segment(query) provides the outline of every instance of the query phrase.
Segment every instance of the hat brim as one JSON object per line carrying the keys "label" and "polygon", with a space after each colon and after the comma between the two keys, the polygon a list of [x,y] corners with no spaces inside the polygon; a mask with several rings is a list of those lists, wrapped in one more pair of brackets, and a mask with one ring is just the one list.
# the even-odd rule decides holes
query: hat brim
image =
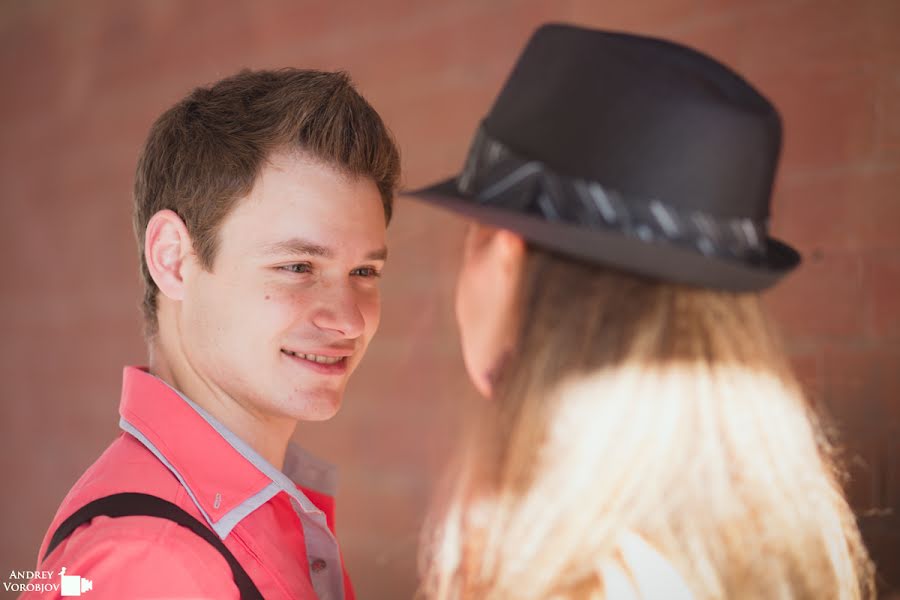
{"label": "hat brim", "polygon": [[601,264],[650,277],[668,281],[737,292],[762,291],[774,285],[785,275],[798,266],[801,260],[798,251],[778,240],[768,237],[765,261],[757,265],[703,254],[687,248],[662,242],[649,242],[610,230],[590,229],[501,208],[482,205],[459,195],[454,177],[420,189],[401,192],[405,196],[414,197],[485,224],[513,231],[534,244],[578,259]]}

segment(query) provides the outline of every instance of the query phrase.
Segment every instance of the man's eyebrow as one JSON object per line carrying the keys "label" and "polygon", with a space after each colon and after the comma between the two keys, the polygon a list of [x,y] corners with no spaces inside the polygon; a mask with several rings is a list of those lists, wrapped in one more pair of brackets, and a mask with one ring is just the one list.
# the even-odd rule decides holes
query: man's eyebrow
{"label": "man's eyebrow", "polygon": [[371,252],[366,255],[366,259],[369,260],[386,261],[387,255],[387,247],[383,247],[379,249]]}
{"label": "man's eyebrow", "polygon": [[[291,239],[270,244],[264,247],[263,252],[266,255],[281,255],[285,254],[296,255],[300,254],[310,256],[326,258],[334,258],[334,251],[328,247],[305,240],[301,238],[293,238]],[[385,261],[387,256],[387,248],[383,247],[365,254],[366,260],[372,260]]]}
{"label": "man's eyebrow", "polygon": [[299,238],[294,238],[282,241],[267,245],[263,249],[264,255],[297,254],[301,254],[318,257],[331,258],[334,253],[330,248]]}

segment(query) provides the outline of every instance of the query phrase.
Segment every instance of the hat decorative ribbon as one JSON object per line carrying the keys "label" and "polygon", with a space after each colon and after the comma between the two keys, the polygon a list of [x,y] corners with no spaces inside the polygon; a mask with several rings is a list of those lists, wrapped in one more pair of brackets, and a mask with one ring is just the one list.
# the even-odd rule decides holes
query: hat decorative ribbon
{"label": "hat decorative ribbon", "polygon": [[560,175],[539,161],[522,158],[497,139],[492,138],[482,126],[476,133],[464,167],[457,179],[457,186],[461,194],[473,197],[479,204],[500,207],[538,216],[548,221],[566,222],[589,228],[614,230],[620,234],[647,242],[660,241],[696,248],[702,255],[761,262],[765,255],[765,226],[749,218],[721,218],[698,211],[685,210],[666,204],[663,200],[630,198],[624,202],[622,195],[596,181]]}

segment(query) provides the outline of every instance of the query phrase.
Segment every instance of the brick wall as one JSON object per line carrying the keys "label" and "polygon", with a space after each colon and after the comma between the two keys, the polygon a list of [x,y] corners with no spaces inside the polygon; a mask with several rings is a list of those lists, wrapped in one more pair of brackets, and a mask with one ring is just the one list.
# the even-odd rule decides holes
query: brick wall
{"label": "brick wall", "polygon": [[[0,120],[0,256],[5,257],[0,296],[0,409],[0,463],[4,477],[0,569],[31,569],[45,527],[66,490],[115,434],[121,364],[145,362],[139,324],[136,258],[129,222],[130,187],[137,151],[153,118],[195,85],[225,76],[242,67],[304,66],[347,69],[392,127],[403,148],[406,185],[415,186],[453,173],[461,163],[471,135],[531,30],[541,21],[562,20],[665,36],[696,46],[732,64],[769,95],[782,110],[787,125],[784,163],[778,178],[773,227],[776,234],[796,244],[807,258],[802,269],[767,299],[784,330],[791,355],[814,400],[830,412],[848,443],[853,476],[848,488],[883,568],[898,570],[897,518],[878,511],[900,505],[900,235],[900,4],[894,0],[843,1],[837,0],[650,0],[630,3],[599,0],[459,0],[450,4],[400,1],[329,3],[120,2],[93,0],[76,3],[11,1],[0,6]],[[350,388],[342,413],[330,423],[301,426],[297,440],[342,466],[338,527],[347,561],[362,598],[409,598],[414,588],[417,535],[428,499],[456,439],[463,406],[475,398],[461,366],[450,302],[462,222],[402,199],[390,231],[391,261],[384,281],[385,311],[380,332]]]}

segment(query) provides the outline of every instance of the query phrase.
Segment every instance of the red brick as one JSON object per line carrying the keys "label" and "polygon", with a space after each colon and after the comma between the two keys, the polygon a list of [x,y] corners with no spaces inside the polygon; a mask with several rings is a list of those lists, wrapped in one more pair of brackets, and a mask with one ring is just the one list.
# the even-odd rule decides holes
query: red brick
{"label": "red brick", "polygon": [[678,22],[689,16],[695,15],[697,11],[681,0],[663,0],[651,3],[599,2],[588,0],[574,0],[571,4],[571,17],[581,23],[592,24],[598,27],[600,23],[611,29],[634,30],[666,26],[670,26],[674,22]]}
{"label": "red brick", "polygon": [[[53,24],[51,10],[24,10],[16,27],[6,27],[0,42],[0,74],[7,83],[5,94],[0,95],[0,110],[5,117],[25,115],[30,111],[43,108],[52,119],[59,107],[58,100],[65,79],[66,67],[66,58],[62,48],[63,38]],[[17,119],[10,119],[10,123],[16,124]]]}
{"label": "red brick", "polygon": [[572,9],[572,16],[578,23],[605,29],[620,30],[669,39],[707,53],[737,69],[741,58],[741,38],[739,29],[743,18],[748,14],[759,11],[763,3],[743,4],[717,2],[713,0],[703,0],[687,3],[682,0],[663,0],[651,3],[595,2],[588,0],[576,0]]}
{"label": "red brick", "polygon": [[884,341],[880,343],[880,350],[876,358],[879,371],[879,392],[885,405],[889,421],[900,432],[900,343]]}
{"label": "red brick", "polygon": [[[573,12],[587,23],[628,29],[668,37],[705,51],[734,67],[771,98],[781,111],[786,123],[784,169],[831,169],[871,154],[875,144],[876,128],[874,118],[876,72],[870,71],[871,42],[876,24],[871,10],[837,0],[823,2],[755,3],[751,6],[711,2],[709,6],[687,5],[676,1],[630,5],[620,3],[614,6],[586,2],[575,5]],[[805,23],[804,35],[798,35],[796,23]]]}
{"label": "red brick", "polygon": [[[872,63],[875,32],[885,24],[878,22],[872,3],[847,3],[839,0],[780,3],[778,10],[759,11],[742,22],[739,34],[742,38],[742,67],[746,75],[779,107],[785,122],[785,148],[783,170],[800,169],[804,171],[831,169],[867,159],[872,154],[876,135],[874,112],[876,102],[875,85],[881,75]],[[798,23],[803,23],[802,33],[798,32]]]}
{"label": "red brick", "polygon": [[780,326],[789,340],[818,342],[823,340],[853,338],[863,330],[865,322],[865,312],[868,302],[861,286],[862,268],[861,259],[853,254],[830,253],[819,256],[807,256],[805,263],[765,297]]}
{"label": "red brick", "polygon": [[[84,57],[94,65],[90,73],[91,84],[114,92],[123,89],[148,89],[174,80],[187,81],[191,85],[199,85],[226,75],[252,61],[252,49],[255,32],[246,25],[248,8],[237,5],[231,10],[222,10],[217,3],[204,0],[185,4],[142,3],[134,5],[108,2],[105,10],[79,17],[88,33],[91,55]],[[190,34],[186,34],[182,24],[190,24]],[[183,31],[181,35],[172,35],[172,31]],[[107,48],[116,48],[117,52],[109,52]]]}
{"label": "red brick", "polygon": [[866,293],[870,299],[872,309],[869,324],[869,330],[872,335],[882,339],[888,339],[900,342],[900,253],[896,250],[892,253],[871,253],[865,256],[864,262],[863,279]]}
{"label": "red brick", "polygon": [[842,462],[846,465],[851,479],[846,487],[851,505],[861,513],[875,511],[891,510],[896,497],[896,487],[898,480],[898,467],[897,454],[899,450],[896,437],[884,427],[845,428],[841,437],[842,445],[845,450]]}
{"label": "red brick", "polygon": [[745,65],[751,69],[779,70],[816,69],[831,65],[842,72],[862,69],[872,63],[875,34],[887,24],[880,18],[874,2],[847,3],[841,0],[802,0],[793,2],[767,2],[768,10],[758,10],[741,19],[741,33],[745,49]]}
{"label": "red brick", "polygon": [[468,146],[481,118],[485,115],[493,98],[494,92],[482,85],[472,86],[460,85],[436,90],[428,94],[419,95],[414,104],[400,105],[396,111],[386,111],[388,120],[395,115],[393,130],[400,141],[405,170],[404,183],[407,188],[414,188],[458,173],[464,162]]}
{"label": "red brick", "polygon": [[864,5],[873,24],[873,33],[870,44],[872,54],[869,58],[871,62],[884,69],[896,69],[900,64],[900,36],[896,35],[900,27],[900,4],[893,0],[871,0]]}
{"label": "red brick", "polygon": [[888,413],[879,385],[881,377],[878,361],[881,349],[862,342],[837,344],[833,343],[826,344],[823,349],[824,396],[828,409],[834,417],[845,423],[860,424],[869,427],[883,423]]}
{"label": "red brick", "polygon": [[809,402],[814,406],[820,406],[824,399],[823,359],[821,350],[815,348],[810,350],[789,352],[790,363],[794,373],[801,385]]}
{"label": "red brick", "polygon": [[[886,74],[879,77],[876,86],[875,117],[877,132],[876,146],[874,160],[881,164],[896,164],[900,159],[900,113],[897,109],[900,103],[900,68],[896,67],[890,70],[885,69]],[[900,44],[898,42],[897,55],[900,56]],[[900,29],[899,21],[893,33]],[[894,39],[900,38],[900,35],[895,35]],[[893,72],[893,77],[887,74]]]}
{"label": "red brick", "polygon": [[784,153],[781,167],[783,171],[819,172],[869,160],[874,151],[876,131],[874,116],[875,94],[873,89],[876,76],[853,68],[828,64],[820,66],[790,62],[790,68],[780,67],[773,72],[757,71],[754,81],[770,98],[779,109],[784,120]]}
{"label": "red brick", "polygon": [[777,189],[773,204],[772,229],[806,254],[816,252],[887,250],[898,247],[898,233],[885,224],[900,223],[900,169],[859,168],[851,170],[826,172],[820,175],[794,175],[786,173]]}

